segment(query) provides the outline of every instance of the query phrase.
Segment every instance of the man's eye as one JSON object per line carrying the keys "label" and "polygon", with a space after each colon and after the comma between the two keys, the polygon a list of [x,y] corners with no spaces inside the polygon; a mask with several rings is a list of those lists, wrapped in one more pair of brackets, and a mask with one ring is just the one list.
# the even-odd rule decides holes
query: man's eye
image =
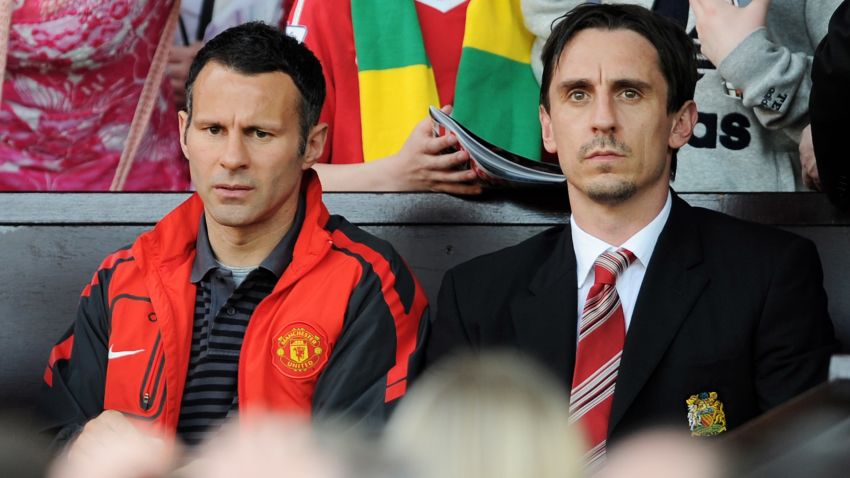
{"label": "man's eye", "polygon": [[255,130],[254,135],[259,139],[263,139],[268,137],[270,135],[267,132],[259,130]]}
{"label": "man's eye", "polygon": [[640,98],[640,94],[637,90],[631,89],[627,89],[622,92],[622,95],[627,99],[636,99]]}
{"label": "man's eye", "polygon": [[587,93],[583,91],[572,91],[574,92],[570,92],[569,97],[572,101],[583,101],[587,99]]}
{"label": "man's eye", "polygon": [[221,128],[217,126],[212,126],[207,128],[208,133],[212,135],[216,135],[220,134],[221,130]]}

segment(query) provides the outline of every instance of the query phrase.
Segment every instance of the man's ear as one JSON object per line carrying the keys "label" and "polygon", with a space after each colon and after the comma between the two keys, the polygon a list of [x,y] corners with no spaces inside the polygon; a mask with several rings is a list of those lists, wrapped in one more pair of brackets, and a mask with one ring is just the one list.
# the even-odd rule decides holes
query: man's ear
{"label": "man's ear", "polygon": [[302,170],[306,170],[312,167],[319,159],[323,152],[327,136],[328,126],[326,123],[320,123],[312,127],[307,137],[305,150],[303,158]]}
{"label": "man's ear", "polygon": [[187,112],[182,110],[178,112],[179,134],[179,139],[181,148],[185,157],[188,159],[188,149],[185,141],[187,128],[189,127],[188,120],[188,116]]}
{"label": "man's ear", "polygon": [[693,134],[695,126],[698,120],[697,104],[693,101],[689,100],[673,115],[673,122],[668,140],[668,146],[672,149],[678,149],[686,145]]}
{"label": "man's ear", "polygon": [[554,155],[557,151],[556,144],[554,139],[554,135],[552,131],[552,123],[549,114],[546,110],[543,105],[539,105],[539,118],[541,125],[541,130],[544,148],[549,153]]}

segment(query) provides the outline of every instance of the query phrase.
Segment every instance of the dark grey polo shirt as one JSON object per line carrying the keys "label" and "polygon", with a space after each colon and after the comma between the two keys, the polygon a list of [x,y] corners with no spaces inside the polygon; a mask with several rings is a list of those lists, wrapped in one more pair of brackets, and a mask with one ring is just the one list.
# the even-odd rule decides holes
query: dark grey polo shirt
{"label": "dark grey polo shirt", "polygon": [[190,280],[197,285],[191,353],[177,432],[178,436],[190,445],[197,444],[221,425],[224,420],[238,410],[237,384],[239,355],[245,331],[254,309],[271,291],[291,261],[295,242],[300,232],[305,212],[304,198],[302,195],[292,227],[267,257],[238,285],[229,269],[218,263],[209,243],[207,227],[202,214],[196,246],[196,255]]}

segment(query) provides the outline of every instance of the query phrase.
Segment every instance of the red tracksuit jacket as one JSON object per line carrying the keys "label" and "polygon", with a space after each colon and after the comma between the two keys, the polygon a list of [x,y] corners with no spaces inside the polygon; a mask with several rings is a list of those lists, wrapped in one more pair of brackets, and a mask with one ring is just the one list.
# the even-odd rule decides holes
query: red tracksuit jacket
{"label": "red tracksuit jacket", "polygon": [[[427,326],[427,297],[413,274],[390,245],[347,222],[342,216],[330,216],[321,199],[321,185],[311,170],[303,180],[306,191],[306,211],[303,225],[295,244],[292,261],[270,295],[256,307],[245,334],[239,360],[238,389],[240,416],[259,410],[320,414],[342,414],[353,420],[384,421],[393,402],[406,392],[408,372],[419,366],[418,338]],[[203,206],[199,196],[193,195],[127,248],[118,251],[106,258],[82,293],[75,323],[52,350],[44,376],[43,410],[52,429],[76,429],[105,409],[117,410],[171,433],[176,430],[190,356],[196,289],[189,279],[195,255],[196,238]]]}

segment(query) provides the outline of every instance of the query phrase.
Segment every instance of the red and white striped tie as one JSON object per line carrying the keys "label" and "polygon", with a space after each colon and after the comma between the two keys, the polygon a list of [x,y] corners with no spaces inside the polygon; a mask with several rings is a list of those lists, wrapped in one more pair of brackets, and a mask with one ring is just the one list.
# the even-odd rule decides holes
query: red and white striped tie
{"label": "red and white striped tie", "polygon": [[570,409],[571,421],[578,424],[584,430],[590,447],[585,457],[588,464],[592,464],[604,456],[605,452],[608,427],[617,375],[625,338],[625,319],[616,286],[616,279],[635,259],[634,253],[622,248],[601,254],[594,263],[595,281],[588,294],[579,327],[579,337],[570,398]]}

